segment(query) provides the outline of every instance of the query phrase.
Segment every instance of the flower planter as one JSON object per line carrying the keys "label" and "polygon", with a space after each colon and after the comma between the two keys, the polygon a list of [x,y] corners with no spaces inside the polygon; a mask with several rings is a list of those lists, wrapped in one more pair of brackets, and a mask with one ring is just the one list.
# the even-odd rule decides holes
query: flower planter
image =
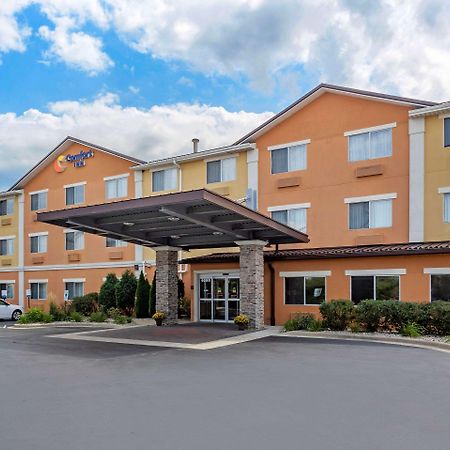
{"label": "flower planter", "polygon": [[239,323],[238,326],[238,330],[243,331],[247,329],[248,328],[248,324],[243,323]]}
{"label": "flower planter", "polygon": [[155,319],[156,325],[158,326],[162,326],[163,319]]}

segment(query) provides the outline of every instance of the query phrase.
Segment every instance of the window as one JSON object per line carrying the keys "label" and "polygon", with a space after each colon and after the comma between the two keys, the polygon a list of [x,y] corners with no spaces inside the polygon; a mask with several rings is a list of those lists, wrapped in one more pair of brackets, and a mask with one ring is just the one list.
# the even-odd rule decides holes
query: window
{"label": "window", "polygon": [[0,201],[0,216],[9,215],[13,214],[14,210],[14,200],[15,199],[11,198],[9,199],[5,199]]}
{"label": "window", "polygon": [[128,179],[127,175],[122,177],[119,177],[105,180],[106,192],[106,198],[111,199],[125,197],[127,196]]}
{"label": "window", "polygon": [[48,235],[37,235],[35,236],[30,236],[30,248],[31,253],[43,253],[47,252]]}
{"label": "window", "polygon": [[119,240],[112,238],[107,237],[106,240],[106,247],[123,247],[127,246],[127,242]]}
{"label": "window", "polygon": [[70,231],[65,233],[65,246],[66,250],[80,250],[84,248],[84,233],[80,231]]}
{"label": "window", "polygon": [[47,208],[47,191],[42,191],[44,192],[40,192],[31,194],[31,210],[34,211]]}
{"label": "window", "polygon": [[47,297],[47,282],[30,282],[31,294],[31,299],[40,300],[45,300]]}
{"label": "window", "polygon": [[155,171],[152,174],[152,191],[155,192],[176,189],[178,186],[178,168],[173,168],[169,169]]}
{"label": "window", "polygon": [[231,181],[236,178],[236,158],[221,159],[223,160],[211,161],[207,162],[207,183],[215,183],[220,182]]}
{"label": "window", "polygon": [[450,117],[448,118],[444,118],[444,147],[450,147]]}
{"label": "window", "polygon": [[450,193],[444,193],[443,196],[444,208],[443,206],[444,214],[444,222],[449,223],[450,223]]}
{"label": "window", "polygon": [[65,188],[65,197],[66,205],[70,206],[71,205],[75,205],[84,203],[85,199],[85,186],[86,185],[82,184],[80,185],[70,186]]}
{"label": "window", "polygon": [[385,275],[371,275],[367,276],[351,276],[351,299],[353,303],[358,304],[360,301],[368,299],[379,300],[399,300],[399,276]]}
{"label": "window", "polygon": [[84,295],[84,282],[77,282],[71,281],[73,282],[65,282],[65,290],[68,291],[68,299],[71,300],[76,297],[79,297]]}
{"label": "window", "polygon": [[438,275],[430,275],[431,279],[431,301],[440,301],[438,300],[450,301],[450,274],[442,274]]}
{"label": "window", "polygon": [[271,173],[273,174],[293,171],[306,169],[306,144],[299,145],[294,145],[283,148],[279,148],[271,150]]}
{"label": "window", "polygon": [[14,238],[2,238],[4,239],[0,239],[0,255],[3,256],[10,255],[14,254]]}
{"label": "window", "polygon": [[392,156],[392,128],[355,134],[348,135],[349,141],[348,140],[349,149],[349,161],[355,161],[366,160],[385,157]]}
{"label": "window", "polygon": [[325,277],[284,277],[285,291],[285,304],[320,305],[325,299]]}
{"label": "window", "polygon": [[306,232],[307,226],[307,208],[294,208],[290,209],[271,211],[272,219],[287,225],[300,231]]}
{"label": "window", "polygon": [[372,201],[349,203],[349,229],[355,229],[373,228],[392,227],[392,199],[388,199],[384,200],[374,200]]}
{"label": "window", "polygon": [[[10,283],[0,283],[0,293],[2,298],[11,299],[15,298],[14,297],[14,284]],[[6,291],[6,298],[4,295]]]}

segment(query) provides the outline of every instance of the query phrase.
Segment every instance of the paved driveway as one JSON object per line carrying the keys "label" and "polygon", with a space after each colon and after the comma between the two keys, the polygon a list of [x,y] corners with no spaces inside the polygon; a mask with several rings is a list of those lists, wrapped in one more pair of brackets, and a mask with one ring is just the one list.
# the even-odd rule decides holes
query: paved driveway
{"label": "paved driveway", "polygon": [[71,450],[142,449],[275,449],[340,450],[402,449],[445,450],[450,442],[450,358],[448,354],[429,350],[365,343],[343,343],[274,337],[209,351],[179,350],[48,338],[49,330],[22,330],[0,329],[0,376],[2,415],[1,449]]}

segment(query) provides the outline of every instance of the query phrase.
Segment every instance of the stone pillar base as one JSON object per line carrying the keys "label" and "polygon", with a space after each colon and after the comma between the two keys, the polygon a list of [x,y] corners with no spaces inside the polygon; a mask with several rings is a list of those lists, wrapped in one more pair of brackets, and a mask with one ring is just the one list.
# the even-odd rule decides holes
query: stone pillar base
{"label": "stone pillar base", "polygon": [[178,310],[178,253],[179,249],[174,247],[165,246],[155,248],[156,254],[156,310],[164,313],[166,317],[163,324],[173,324],[177,322]]}
{"label": "stone pillar base", "polygon": [[259,240],[249,240],[247,241],[235,241],[240,248],[240,295],[241,313],[247,316],[250,320],[249,327],[259,329],[264,327],[264,265],[263,250],[267,242]]}

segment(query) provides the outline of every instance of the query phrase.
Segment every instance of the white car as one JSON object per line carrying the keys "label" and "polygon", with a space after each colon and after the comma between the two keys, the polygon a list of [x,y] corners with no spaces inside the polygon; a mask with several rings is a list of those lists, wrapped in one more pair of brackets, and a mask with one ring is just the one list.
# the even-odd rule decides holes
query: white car
{"label": "white car", "polygon": [[15,304],[11,304],[4,300],[0,299],[0,319],[7,320],[13,320],[17,321],[20,318],[24,311],[23,307]]}

